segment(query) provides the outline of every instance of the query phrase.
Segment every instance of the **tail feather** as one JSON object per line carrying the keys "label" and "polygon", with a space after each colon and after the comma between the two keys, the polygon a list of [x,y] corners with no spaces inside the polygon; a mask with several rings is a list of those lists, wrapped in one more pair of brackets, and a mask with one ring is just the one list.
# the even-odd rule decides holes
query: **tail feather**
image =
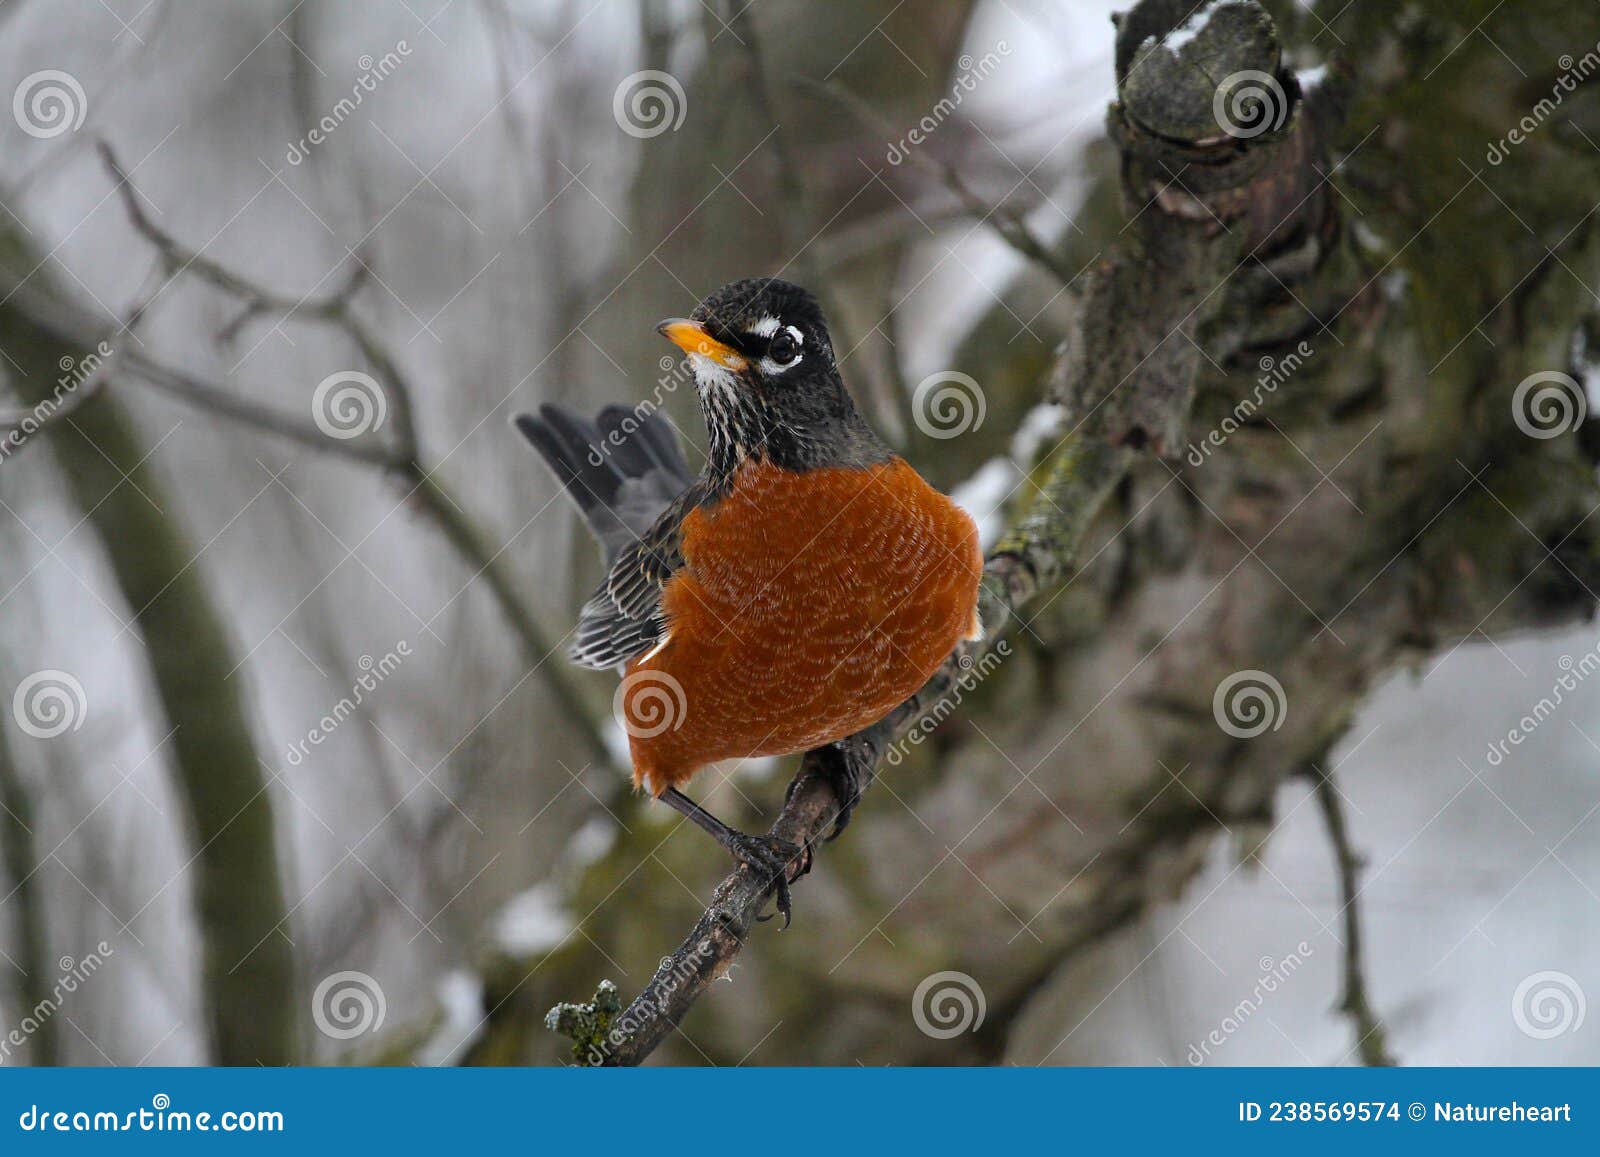
{"label": "tail feather", "polygon": [[518,414],[513,421],[518,429],[530,442],[578,506],[608,565],[655,522],[662,511],[694,481],[666,418],[654,412],[643,416],[625,407],[607,406],[593,422],[553,404],[541,405],[538,415]]}
{"label": "tail feather", "polygon": [[574,455],[573,450],[556,429],[538,417],[524,413],[516,416],[514,420],[516,427],[538,451],[563,488],[569,492],[585,514],[600,501],[591,488],[583,482],[581,468],[582,458]]}
{"label": "tail feather", "polygon": [[614,499],[624,477],[611,455],[603,453],[602,436],[594,422],[552,404],[543,404],[539,411],[540,417],[561,445],[563,452],[575,475],[574,482],[567,486],[581,507],[594,504],[609,505]]}
{"label": "tail feather", "polygon": [[659,467],[672,477],[685,480],[686,485],[695,476],[688,466],[672,426],[657,409],[643,418],[633,410],[618,406],[609,406],[602,409],[599,423],[604,427],[627,431],[630,418],[634,423],[634,440],[652,456]]}
{"label": "tail feather", "polygon": [[599,411],[595,423],[610,452],[612,462],[624,477],[643,477],[662,466],[645,439],[628,435],[635,433],[640,419],[631,409],[619,406],[606,406]]}

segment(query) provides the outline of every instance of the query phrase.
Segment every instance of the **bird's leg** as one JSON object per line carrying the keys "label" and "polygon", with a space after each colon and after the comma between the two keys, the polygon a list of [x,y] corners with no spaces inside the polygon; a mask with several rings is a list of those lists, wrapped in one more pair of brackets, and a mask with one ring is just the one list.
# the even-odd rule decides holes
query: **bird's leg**
{"label": "bird's leg", "polygon": [[658,797],[707,832],[739,862],[748,866],[774,890],[778,910],[784,917],[786,928],[791,920],[791,905],[788,885],[809,871],[811,864],[810,850],[774,836],[758,836],[740,832],[727,825],[675,788],[669,788]]}

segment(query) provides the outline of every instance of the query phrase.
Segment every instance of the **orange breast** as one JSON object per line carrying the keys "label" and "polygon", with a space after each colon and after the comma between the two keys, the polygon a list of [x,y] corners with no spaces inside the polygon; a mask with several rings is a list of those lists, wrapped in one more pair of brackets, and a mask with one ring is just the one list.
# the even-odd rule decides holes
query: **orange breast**
{"label": "orange breast", "polygon": [[634,697],[623,694],[636,782],[646,781],[656,795],[715,760],[803,751],[839,739],[875,722],[921,687],[974,625],[982,558],[977,529],[968,516],[900,459],[867,469],[830,468],[795,474],[765,464],[747,463],[736,474],[732,492],[714,506],[693,512],[684,523],[683,552],[687,565],[667,586],[663,600],[670,626],[666,644],[630,666],[626,686],[654,696],[657,714],[640,700],[641,725],[634,726]]}

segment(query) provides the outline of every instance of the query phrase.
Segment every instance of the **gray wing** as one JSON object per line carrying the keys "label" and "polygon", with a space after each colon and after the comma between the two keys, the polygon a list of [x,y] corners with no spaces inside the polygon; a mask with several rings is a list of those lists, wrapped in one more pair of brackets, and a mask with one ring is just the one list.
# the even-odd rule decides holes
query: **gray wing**
{"label": "gray wing", "polygon": [[652,526],[617,557],[606,579],[582,609],[569,657],[583,666],[601,670],[619,666],[657,645],[668,627],[661,605],[661,596],[670,579],[685,565],[681,549],[682,518],[698,504],[704,492],[704,484],[696,482],[663,511]]}
{"label": "gray wing", "polygon": [[682,519],[701,499],[705,487],[692,479],[672,429],[657,412],[644,415],[620,406],[605,407],[592,422],[554,405],[544,405],[538,416],[518,415],[516,425],[540,453],[579,508],[610,569],[604,583],[583,606],[568,657],[583,666],[601,670],[620,666],[655,645],[667,628],[659,601],[666,584],[683,564],[680,541]]}

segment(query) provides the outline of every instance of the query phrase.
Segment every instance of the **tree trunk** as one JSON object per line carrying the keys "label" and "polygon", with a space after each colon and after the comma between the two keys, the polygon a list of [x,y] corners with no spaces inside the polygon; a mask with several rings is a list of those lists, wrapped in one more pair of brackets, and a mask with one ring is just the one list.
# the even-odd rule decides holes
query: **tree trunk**
{"label": "tree trunk", "polygon": [[[22,448],[21,456],[53,452],[72,495],[103,544],[109,566],[145,644],[155,690],[172,732],[169,757],[188,820],[196,917],[204,947],[202,980],[213,1061],[229,1065],[283,1065],[295,1060],[298,1016],[284,897],[275,842],[270,786],[246,719],[232,646],[205,584],[204,561],[178,526],[178,504],[147,459],[148,449],[111,385],[33,438],[49,444]],[[91,352],[68,346],[11,307],[0,307],[0,340],[16,373],[15,387],[30,404],[50,398],[65,366]],[[14,235],[6,238],[0,278],[9,293],[37,264]],[[29,280],[36,285],[46,276],[41,270]],[[16,470],[22,457],[2,468]]]}
{"label": "tree trunk", "polygon": [[[35,821],[28,790],[13,759],[4,728],[0,727],[0,842],[0,851],[6,870],[3,884],[11,902],[0,907],[10,907],[18,974],[13,978],[19,1013],[12,1021],[19,1021],[51,994],[48,931],[37,872],[40,866],[33,826]],[[44,1067],[60,1063],[59,1036],[54,1016],[37,1017],[38,1027],[28,1038],[30,1063]],[[10,674],[0,670],[0,678]]]}

